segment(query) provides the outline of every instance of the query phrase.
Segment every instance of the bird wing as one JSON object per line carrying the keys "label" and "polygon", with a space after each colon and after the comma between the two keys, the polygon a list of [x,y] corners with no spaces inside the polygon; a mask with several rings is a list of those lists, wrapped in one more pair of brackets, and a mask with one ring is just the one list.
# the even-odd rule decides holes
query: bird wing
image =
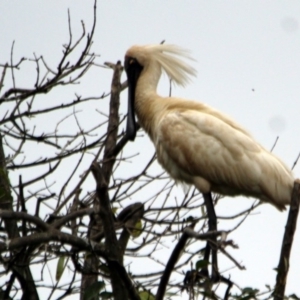
{"label": "bird wing", "polygon": [[[169,156],[175,166],[191,176],[196,176],[201,177],[210,182],[211,185],[217,187],[216,191],[223,186],[233,190],[227,194],[246,194],[259,197],[261,193],[265,193],[265,200],[272,202],[280,200],[271,200],[274,196],[268,187],[263,181],[264,175],[270,176],[271,186],[275,185],[276,189],[281,189],[277,185],[278,177],[288,176],[286,185],[290,185],[292,176],[282,162],[261,146],[249,135],[244,134],[243,131],[235,129],[229,124],[215,116],[199,111],[192,110],[178,111],[173,110],[166,113],[158,124],[157,130],[158,134],[155,142],[159,161],[170,173],[170,168],[167,160]],[[174,178],[185,181],[183,178]]]}

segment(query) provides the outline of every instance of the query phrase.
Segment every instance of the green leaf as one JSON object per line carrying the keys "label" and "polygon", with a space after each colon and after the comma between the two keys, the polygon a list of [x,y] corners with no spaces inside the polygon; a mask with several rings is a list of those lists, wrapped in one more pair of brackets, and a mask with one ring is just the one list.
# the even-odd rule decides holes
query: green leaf
{"label": "green leaf", "polygon": [[61,256],[58,261],[56,271],[56,281],[59,281],[64,271],[65,267],[65,257],[63,256]]}
{"label": "green leaf", "polygon": [[100,294],[100,299],[112,299],[113,297],[113,293],[105,291],[101,293]]}
{"label": "green leaf", "polygon": [[266,288],[270,291],[271,291],[271,289],[270,285],[266,284],[265,283]]}
{"label": "green leaf", "polygon": [[99,282],[95,282],[89,286],[89,287],[85,289],[83,300],[89,300],[93,298],[98,298],[99,292],[105,287],[105,283],[102,281],[97,281]]}
{"label": "green leaf", "polygon": [[196,263],[196,270],[202,269],[208,266],[208,261],[206,260],[198,260]]}
{"label": "green leaf", "polygon": [[143,300],[155,300],[155,298],[150,292],[146,291],[143,291],[139,293],[140,299]]}
{"label": "green leaf", "polygon": [[114,215],[117,211],[118,209],[118,207],[112,207],[112,209],[111,209]]}
{"label": "green leaf", "polygon": [[171,296],[178,296],[178,293],[172,292],[166,292],[165,295],[166,296],[170,297]]}
{"label": "green leaf", "polygon": [[192,216],[188,216],[190,217],[187,217],[186,221],[188,222],[192,222],[196,219]]}
{"label": "green leaf", "polygon": [[142,232],[142,221],[140,220],[138,220],[135,225],[133,229],[130,230],[130,232],[131,236],[135,238],[140,236]]}
{"label": "green leaf", "polygon": [[259,291],[260,290],[249,287],[244,288],[242,289],[242,293],[245,294],[252,295],[252,296],[256,295]]}

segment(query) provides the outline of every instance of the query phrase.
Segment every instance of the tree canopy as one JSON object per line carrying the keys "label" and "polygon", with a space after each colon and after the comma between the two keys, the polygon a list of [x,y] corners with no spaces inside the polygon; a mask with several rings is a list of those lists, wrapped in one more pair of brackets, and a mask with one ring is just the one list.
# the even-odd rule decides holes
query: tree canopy
{"label": "tree canopy", "polygon": [[[208,232],[207,216],[202,195],[192,187],[186,187],[180,193],[175,183],[157,164],[154,148],[143,154],[141,149],[130,147],[124,132],[125,115],[120,112],[120,96],[126,92],[127,82],[120,81],[123,70],[122,61],[100,63],[99,56],[92,48],[96,22],[96,1],[94,7],[94,19],[92,28],[86,28],[83,21],[81,34],[78,38],[73,34],[70,13],[68,17],[69,39],[63,47],[61,59],[54,65],[48,64],[46,57],[41,56],[14,58],[14,42],[11,48],[11,56],[7,63],[1,63],[0,96],[1,113],[0,160],[0,213],[1,223],[0,256],[1,262],[0,299],[63,299],[72,296],[76,299],[173,299],[184,297],[191,299],[262,299],[270,298],[283,299],[290,251],[298,213],[299,183],[295,184],[293,201],[283,243],[278,272],[277,283],[263,291],[251,286],[251,282],[245,287],[237,287],[233,278],[229,278],[225,273],[215,282],[201,271],[210,263],[202,259],[206,241],[217,237],[218,256],[226,258],[232,266],[243,270],[244,266],[234,256],[238,242],[230,239],[230,234],[246,221],[250,213],[261,204],[254,202],[240,212],[217,217],[233,224],[230,229]],[[112,76],[110,87],[101,87],[101,77],[95,80],[99,85],[99,95],[77,94],[76,89],[89,71],[104,67],[107,76]],[[35,82],[27,87],[19,86],[18,76],[29,68],[35,75]],[[74,95],[67,99],[59,94],[67,87]],[[218,205],[221,196],[214,195],[214,204]],[[144,132],[138,131],[140,140]]]}

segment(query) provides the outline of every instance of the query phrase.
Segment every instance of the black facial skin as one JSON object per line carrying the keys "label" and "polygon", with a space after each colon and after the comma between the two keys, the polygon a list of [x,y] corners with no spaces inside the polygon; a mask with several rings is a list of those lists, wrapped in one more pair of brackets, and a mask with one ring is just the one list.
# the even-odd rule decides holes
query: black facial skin
{"label": "black facial skin", "polygon": [[128,82],[128,111],[127,122],[126,135],[129,140],[134,141],[134,140],[136,136],[136,125],[134,108],[135,98],[135,92],[138,79],[143,69],[143,68],[138,62],[135,58],[129,57],[125,57],[125,61],[124,64]]}

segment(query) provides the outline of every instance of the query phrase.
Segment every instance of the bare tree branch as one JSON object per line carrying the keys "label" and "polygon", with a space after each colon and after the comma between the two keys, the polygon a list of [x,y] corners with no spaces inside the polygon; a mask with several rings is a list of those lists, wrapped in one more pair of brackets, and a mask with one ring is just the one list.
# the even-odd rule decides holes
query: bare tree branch
{"label": "bare tree branch", "polygon": [[[184,248],[189,237],[187,233],[183,232],[183,233],[176,245],[169,259],[162,277],[161,278],[160,282],[156,296],[155,300],[163,300],[167,285],[172,271],[173,271],[174,267],[180,256]],[[195,224],[195,223],[189,227],[194,228]]]}
{"label": "bare tree branch", "polygon": [[294,235],[296,228],[297,221],[299,209],[300,197],[300,180],[297,179],[294,184],[290,208],[283,239],[280,257],[279,263],[277,269],[276,285],[273,293],[274,297],[274,300],[280,300],[284,298],[284,295],[289,267],[290,254],[293,242]]}

